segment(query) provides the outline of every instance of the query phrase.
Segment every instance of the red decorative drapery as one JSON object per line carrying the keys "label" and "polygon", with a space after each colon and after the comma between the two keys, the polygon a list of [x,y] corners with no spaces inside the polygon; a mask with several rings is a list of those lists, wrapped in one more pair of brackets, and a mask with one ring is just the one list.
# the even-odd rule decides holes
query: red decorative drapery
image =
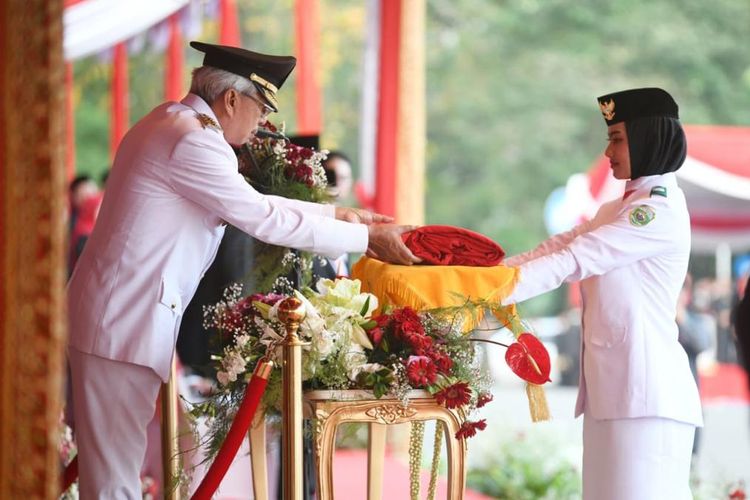
{"label": "red decorative drapery", "polygon": [[296,0],[295,5],[296,51],[297,62],[296,75],[298,134],[303,135],[319,135],[321,131],[321,92],[318,78],[320,29],[318,5],[318,0]]}
{"label": "red decorative drapery", "polygon": [[183,39],[179,23],[179,14],[172,14],[169,19],[169,42],[166,53],[165,90],[165,98],[169,101],[179,101],[183,96],[183,76],[184,64]]}
{"label": "red decorative drapery", "polygon": [[220,5],[220,34],[219,43],[223,45],[233,46],[237,47],[241,45],[241,41],[238,18],[236,0],[221,0]]}
{"label": "red decorative drapery", "polygon": [[127,130],[129,122],[129,114],[128,61],[127,46],[123,43],[119,43],[114,47],[113,68],[111,84],[112,102],[112,108],[110,138],[110,148],[111,158],[113,158],[121,140]]}
{"label": "red decorative drapery", "polygon": [[398,114],[399,102],[399,63],[401,31],[401,0],[381,2],[380,48],[379,61],[379,92],[376,146],[376,173],[374,208],[378,213],[396,216],[396,179],[397,153],[397,139],[399,132]]}
{"label": "red decorative drapery", "polygon": [[75,123],[73,95],[73,64],[68,61],[65,65],[65,76],[64,80],[65,98],[65,165],[66,179],[69,183],[75,176],[75,163],[76,159],[75,144]]}

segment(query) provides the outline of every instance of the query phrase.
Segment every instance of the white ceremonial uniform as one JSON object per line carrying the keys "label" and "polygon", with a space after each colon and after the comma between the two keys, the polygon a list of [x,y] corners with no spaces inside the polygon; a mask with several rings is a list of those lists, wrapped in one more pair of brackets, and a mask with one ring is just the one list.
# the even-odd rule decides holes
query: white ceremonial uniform
{"label": "white ceremonial uniform", "polygon": [[[105,416],[114,420],[131,418],[123,407],[138,387],[125,379],[119,363],[153,371],[159,377],[152,377],[142,391],[145,395],[158,390],[159,379],[167,381],[182,313],[192,297],[204,272],[214,259],[226,221],[262,241],[334,257],[346,252],[365,252],[368,242],[367,226],[334,220],[335,207],[258,194],[239,174],[236,156],[217,125],[218,121],[207,102],[190,93],[180,103],[170,102],[157,107],[126,134],[117,153],[97,222],[72,275],[68,290],[70,349],[78,352],[71,359],[101,358],[95,361],[112,360],[118,367],[110,378],[107,370],[86,368],[86,375],[72,362],[75,418],[79,423]],[[83,462],[88,448],[111,454],[81,465],[82,489],[90,478],[86,465],[92,466],[100,477],[85,498],[94,498],[92,491],[121,491],[123,498],[140,497],[140,491],[132,491],[120,484],[105,484],[120,461],[132,460],[119,442],[99,432],[94,438],[102,441],[93,445],[79,442]],[[84,403],[81,382],[83,376],[98,376],[111,383],[111,401],[90,399]],[[153,414],[155,401],[141,398],[131,404],[148,404],[143,430]],[[131,453],[145,453],[145,437]],[[111,464],[99,464],[107,458]]]}
{"label": "white ceremonial uniform", "polygon": [[[684,196],[673,173],[628,180],[625,197],[603,205],[594,218],[565,233],[552,237],[531,251],[508,259],[506,265],[519,267],[519,282],[506,303],[519,302],[557,288],[564,282],[580,281],[583,301],[581,371],[576,416],[584,414],[584,464],[599,464],[599,469],[584,466],[584,499],[591,500],[666,498],[655,493],[666,488],[671,491],[671,499],[691,498],[688,486],[691,447],[677,459],[680,464],[670,473],[663,464],[675,461],[675,451],[685,447],[665,435],[676,436],[692,445],[693,427],[702,425],[702,414],[697,387],[691,374],[686,354],[678,342],[678,332],[675,320],[677,299],[686,274],[690,249],[690,223]],[[635,419],[647,426],[685,428],[662,432],[660,441],[637,440],[640,446],[617,449],[619,467],[610,460],[618,433],[645,433],[643,428],[634,431],[633,421],[621,419]],[[652,460],[649,466],[628,468],[628,453],[632,463]],[[608,422],[606,431],[592,429],[594,425]],[[639,477],[638,471],[645,473],[650,470],[653,477]]]}

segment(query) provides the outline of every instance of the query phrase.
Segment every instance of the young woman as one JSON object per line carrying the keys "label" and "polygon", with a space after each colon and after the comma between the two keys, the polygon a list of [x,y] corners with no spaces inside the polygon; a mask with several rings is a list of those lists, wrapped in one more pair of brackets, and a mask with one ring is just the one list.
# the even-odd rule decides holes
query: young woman
{"label": "young woman", "polygon": [[678,186],[675,174],[686,158],[686,142],[675,101],[661,88],[632,89],[597,98],[608,128],[608,145],[605,151],[616,179],[628,179],[624,196],[603,205],[593,219],[542,243],[536,249],[507,260],[507,265],[520,267],[520,280],[506,303],[519,302],[556,288],[564,282],[580,281],[583,300],[581,372],[576,416],[584,414],[583,490],[585,500],[607,500],[692,499],[689,484],[690,461],[695,426],[702,426],[700,400],[684,349],[678,344],[678,330],[675,320],[677,300],[686,274],[690,250],[690,224],[684,195]]}

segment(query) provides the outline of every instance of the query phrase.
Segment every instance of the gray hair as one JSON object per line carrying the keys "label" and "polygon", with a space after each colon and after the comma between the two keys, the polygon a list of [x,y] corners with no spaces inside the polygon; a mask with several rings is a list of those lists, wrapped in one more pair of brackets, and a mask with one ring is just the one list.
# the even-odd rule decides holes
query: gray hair
{"label": "gray hair", "polygon": [[225,90],[234,89],[241,93],[249,96],[253,96],[257,94],[257,90],[255,86],[249,79],[227,71],[209,66],[203,66],[193,69],[190,92],[199,96],[209,104],[212,104]]}

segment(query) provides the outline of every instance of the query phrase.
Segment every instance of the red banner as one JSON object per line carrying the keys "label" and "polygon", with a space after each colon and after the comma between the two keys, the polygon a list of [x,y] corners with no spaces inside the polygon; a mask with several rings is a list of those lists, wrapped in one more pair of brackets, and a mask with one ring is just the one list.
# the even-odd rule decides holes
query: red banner
{"label": "red banner", "polygon": [[73,65],[70,61],[65,64],[65,76],[64,80],[65,98],[65,161],[66,181],[69,182],[75,177],[75,163],[76,159],[75,142],[75,112],[73,98]]}
{"label": "red banner", "polygon": [[114,158],[118,146],[127,130],[129,122],[129,99],[128,95],[129,91],[128,80],[128,57],[126,43],[119,43],[114,48],[113,69],[111,85],[112,103],[111,128],[110,133],[110,148],[111,158]]}
{"label": "red banner", "polygon": [[379,93],[376,148],[376,184],[374,204],[375,211],[387,215],[396,216],[396,171],[398,158],[397,151],[399,128],[398,118],[399,106],[399,62],[401,39],[401,0],[381,2],[380,57]]}
{"label": "red banner", "polygon": [[298,135],[319,135],[321,131],[321,91],[318,78],[320,29],[318,7],[318,0],[295,0],[296,53],[297,60],[296,75]]}
{"label": "red banner", "polygon": [[179,23],[179,14],[172,14],[169,19],[169,42],[166,54],[167,54],[165,77],[165,98],[169,101],[179,101],[183,96],[183,72],[184,64],[183,41]]}
{"label": "red banner", "polygon": [[237,6],[235,0],[221,0],[220,7],[220,31],[219,44],[237,47],[241,46],[241,41],[237,10]]}

